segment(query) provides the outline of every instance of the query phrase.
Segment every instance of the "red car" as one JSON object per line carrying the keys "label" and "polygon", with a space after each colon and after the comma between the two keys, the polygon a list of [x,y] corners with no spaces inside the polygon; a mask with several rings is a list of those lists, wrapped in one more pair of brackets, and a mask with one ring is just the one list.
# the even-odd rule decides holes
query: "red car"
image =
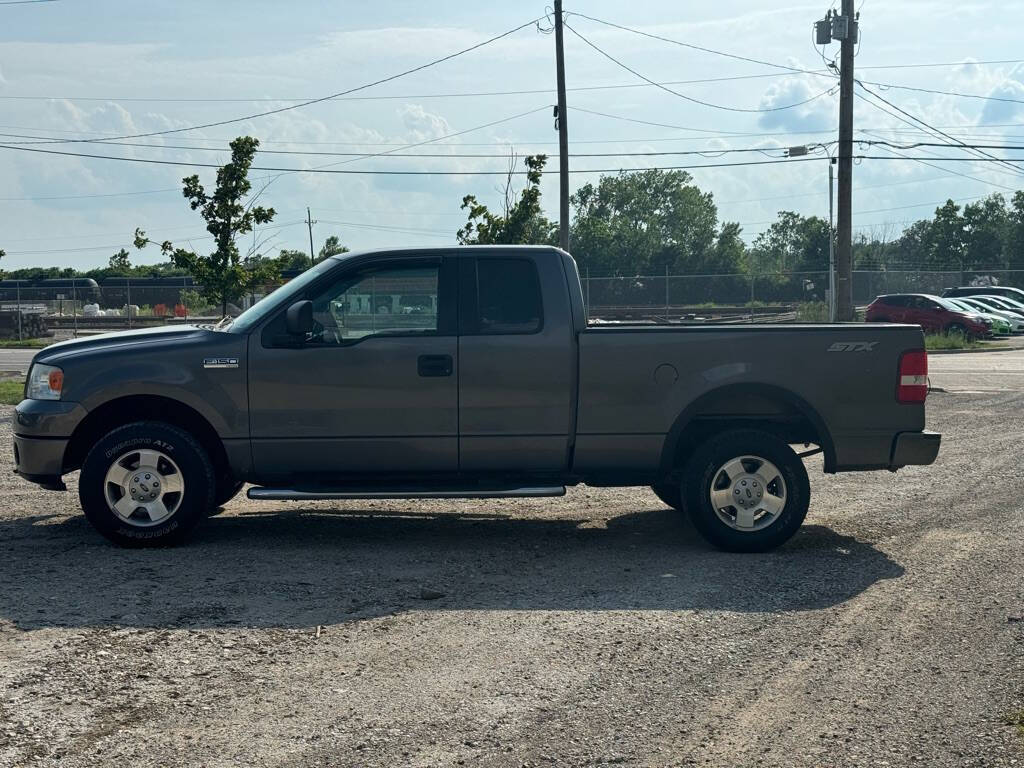
{"label": "red car", "polygon": [[939,333],[959,332],[969,337],[984,337],[991,334],[990,325],[979,315],[965,312],[946,302],[943,298],[924,294],[891,294],[877,297],[867,308],[866,317],[867,322],[888,322],[914,324],[922,327],[926,332]]}

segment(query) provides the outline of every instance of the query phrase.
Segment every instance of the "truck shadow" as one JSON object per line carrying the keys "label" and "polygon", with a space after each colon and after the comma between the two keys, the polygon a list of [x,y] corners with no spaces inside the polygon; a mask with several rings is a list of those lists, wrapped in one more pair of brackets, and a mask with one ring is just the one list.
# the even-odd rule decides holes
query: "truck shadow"
{"label": "truck shadow", "polygon": [[876,547],[819,525],[806,525],[788,545],[769,554],[737,555],[711,550],[678,512],[658,508],[595,522],[566,519],[508,518],[486,515],[416,515],[376,510],[289,510],[224,516],[205,521],[189,544],[175,549],[123,550],[100,540],[83,518],[25,517],[0,521],[0,618],[19,628],[114,626],[209,628],[246,626],[271,628],[310,627],[411,611],[500,610],[638,611],[711,610],[771,613],[816,610],[848,601],[880,580],[901,577],[904,569]]}

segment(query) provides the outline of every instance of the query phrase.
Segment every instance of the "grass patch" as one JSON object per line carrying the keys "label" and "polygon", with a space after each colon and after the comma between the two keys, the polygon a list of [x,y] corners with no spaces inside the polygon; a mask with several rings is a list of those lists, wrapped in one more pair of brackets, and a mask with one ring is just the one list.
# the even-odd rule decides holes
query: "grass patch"
{"label": "grass patch", "polygon": [[943,350],[978,349],[984,347],[984,343],[957,333],[949,334],[925,334],[925,346],[928,351]]}
{"label": "grass patch", "polygon": [[0,404],[11,405],[16,405],[23,399],[24,385],[24,381],[20,379],[15,380],[4,380],[0,381]]}
{"label": "grass patch", "polygon": [[34,338],[20,341],[16,339],[0,339],[0,348],[19,348],[42,349],[56,342],[54,338]]}
{"label": "grass patch", "polygon": [[823,302],[805,302],[798,305],[796,309],[796,321],[804,323],[825,323],[829,322],[829,308],[827,304]]}
{"label": "grass patch", "polygon": [[1024,740],[1024,708],[1022,708],[1011,712],[1003,716],[1003,723],[1009,726],[1015,727],[1019,736]]}

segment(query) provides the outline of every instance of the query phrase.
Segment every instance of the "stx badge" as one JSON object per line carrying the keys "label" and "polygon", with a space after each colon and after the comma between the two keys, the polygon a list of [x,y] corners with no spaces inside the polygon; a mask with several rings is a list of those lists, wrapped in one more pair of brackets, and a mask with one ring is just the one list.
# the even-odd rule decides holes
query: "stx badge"
{"label": "stx badge", "polygon": [[874,348],[879,342],[835,342],[828,348],[827,352],[874,352]]}

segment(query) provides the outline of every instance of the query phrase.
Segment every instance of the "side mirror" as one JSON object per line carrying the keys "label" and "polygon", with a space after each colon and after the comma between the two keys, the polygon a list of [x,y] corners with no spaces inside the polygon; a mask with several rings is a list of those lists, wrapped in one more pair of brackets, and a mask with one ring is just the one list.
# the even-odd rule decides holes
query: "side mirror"
{"label": "side mirror", "polygon": [[286,316],[286,330],[289,335],[303,338],[313,331],[313,303],[309,300],[303,300],[294,303],[287,309]]}

